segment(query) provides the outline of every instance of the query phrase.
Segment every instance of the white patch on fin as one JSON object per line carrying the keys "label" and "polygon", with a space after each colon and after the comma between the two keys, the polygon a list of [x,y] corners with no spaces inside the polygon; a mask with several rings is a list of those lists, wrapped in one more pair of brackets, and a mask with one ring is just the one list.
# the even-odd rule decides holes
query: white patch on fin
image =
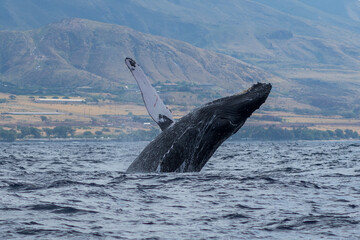
{"label": "white patch on fin", "polygon": [[175,122],[172,115],[170,111],[163,102],[159,96],[156,91],[151,85],[140,66],[131,58],[125,58],[125,62],[127,66],[131,72],[137,83],[141,92],[143,100],[149,114],[153,119],[160,127],[163,131],[170,126]]}

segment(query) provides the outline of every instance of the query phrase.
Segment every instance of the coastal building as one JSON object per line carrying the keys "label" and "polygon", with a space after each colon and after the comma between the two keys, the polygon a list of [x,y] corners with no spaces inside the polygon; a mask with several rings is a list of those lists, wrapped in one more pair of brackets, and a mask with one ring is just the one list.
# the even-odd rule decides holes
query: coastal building
{"label": "coastal building", "polygon": [[80,103],[86,103],[86,100],[84,99],[51,99],[40,98],[33,100],[38,103],[55,103],[60,104],[71,103],[73,104],[78,103],[82,104]]}

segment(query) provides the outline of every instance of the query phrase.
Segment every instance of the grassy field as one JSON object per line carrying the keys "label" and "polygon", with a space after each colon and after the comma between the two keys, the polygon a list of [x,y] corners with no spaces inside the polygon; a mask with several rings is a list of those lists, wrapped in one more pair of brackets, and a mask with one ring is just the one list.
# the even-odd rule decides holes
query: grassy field
{"label": "grassy field", "polygon": [[[261,125],[266,124],[274,124],[278,126],[283,128],[302,127],[302,126],[307,127],[311,129],[325,130],[329,130],[342,129],[342,130],[349,129],[360,133],[360,119],[347,119],[340,116],[332,116],[310,115],[299,115],[294,113],[286,112],[276,112],[265,112],[261,114],[254,114],[260,116],[264,115],[276,117],[283,119],[281,122],[257,121],[257,123]],[[249,122],[254,122],[253,120]]]}
{"label": "grassy field", "polygon": [[[111,134],[115,134],[120,130],[126,132],[139,129],[148,130],[156,126],[152,121],[143,105],[127,104],[122,104],[110,101],[94,103],[80,104],[61,104],[39,103],[34,102],[32,96],[16,96],[14,100],[9,100],[10,94],[0,93],[0,98],[8,100],[4,103],[0,103],[0,127],[33,126],[43,128],[47,127],[51,128],[57,126],[64,125],[77,127],[77,134],[81,134],[85,131],[90,131],[94,133],[101,130],[105,127],[109,129]],[[255,113],[253,118],[250,118],[247,124],[264,126],[269,125],[275,125],[282,128],[305,127],[322,130],[349,129],[360,133],[360,119],[346,119],[340,116],[301,115],[299,115],[289,112],[271,111],[260,111]],[[4,112],[53,112],[64,113],[61,115],[5,115]],[[179,118],[187,113],[192,107],[186,107],[174,105],[169,107],[173,110],[173,114],[175,118]],[[279,120],[265,120],[273,117]],[[42,116],[46,117],[45,121]]]}
{"label": "grassy field", "polygon": [[[52,128],[63,125],[76,127],[76,134],[83,134],[86,130],[94,133],[105,128],[109,130],[108,134],[117,134],[121,131],[126,133],[135,130],[149,130],[156,126],[151,119],[143,105],[129,104],[121,104],[109,101],[101,101],[97,103],[91,103],[83,104],[79,103],[75,104],[66,103],[66,104],[39,103],[35,102],[31,96],[18,96],[13,100],[9,100],[10,94],[0,93],[0,98],[8,100],[4,103],[0,103],[0,127],[8,127],[12,128],[18,126],[32,126],[40,128]],[[10,112],[46,112],[61,113],[61,115],[48,115],[44,114],[28,115],[18,115],[4,114]],[[179,118],[187,113],[178,110],[174,110],[173,114],[175,118]],[[170,106],[172,109],[181,109],[181,106]],[[51,99],[50,95],[48,98]]]}

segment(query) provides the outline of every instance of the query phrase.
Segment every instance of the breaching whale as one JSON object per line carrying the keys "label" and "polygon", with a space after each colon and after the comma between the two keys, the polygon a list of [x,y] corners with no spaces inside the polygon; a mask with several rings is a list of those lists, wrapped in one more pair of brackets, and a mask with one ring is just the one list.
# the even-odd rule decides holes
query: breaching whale
{"label": "breaching whale", "polygon": [[200,171],[220,145],[228,138],[239,130],[250,116],[256,110],[265,102],[272,88],[271,84],[265,83],[257,83],[244,92],[215,100],[197,108],[180,119],[176,123],[169,109],[165,106],[139,66],[135,61],[130,58],[126,58],[125,61],[138,84],[142,94],[145,105],[150,115],[160,127],[162,131],[154,140],[150,142],[140,154],[132,163],[126,172],[196,172]]}

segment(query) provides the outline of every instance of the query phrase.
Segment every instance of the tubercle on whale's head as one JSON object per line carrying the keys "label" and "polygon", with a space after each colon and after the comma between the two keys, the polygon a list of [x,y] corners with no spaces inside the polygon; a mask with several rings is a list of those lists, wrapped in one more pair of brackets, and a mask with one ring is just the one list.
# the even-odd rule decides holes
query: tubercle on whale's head
{"label": "tubercle on whale's head", "polygon": [[228,122],[235,127],[243,124],[250,115],[262,105],[266,100],[270,93],[272,86],[270,83],[256,83],[244,92],[216,100],[207,104],[203,107],[202,111],[211,113],[216,115],[220,119],[226,122]]}
{"label": "tubercle on whale's head", "polygon": [[252,94],[256,93],[257,94],[269,95],[270,91],[271,91],[272,87],[271,83],[261,83],[257,82],[259,83],[254,84],[248,89],[240,93],[235,95],[242,95],[247,93]]}

